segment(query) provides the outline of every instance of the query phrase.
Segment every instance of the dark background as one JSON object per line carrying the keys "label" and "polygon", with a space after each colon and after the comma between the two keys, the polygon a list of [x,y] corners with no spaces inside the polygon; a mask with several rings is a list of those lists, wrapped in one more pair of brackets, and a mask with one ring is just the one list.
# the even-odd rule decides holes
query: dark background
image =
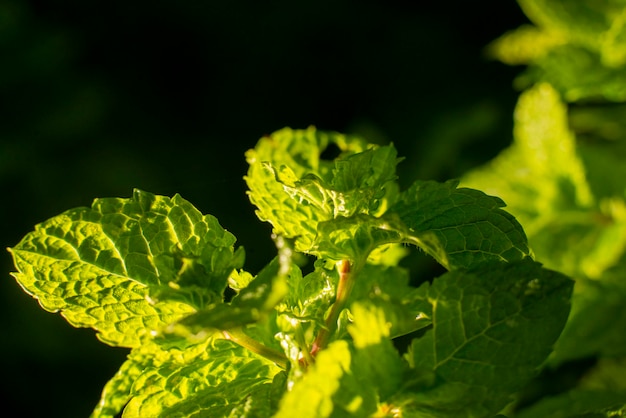
{"label": "dark background", "polygon": [[[195,1],[157,2],[127,1],[0,1],[0,127],[1,247],[13,246],[38,223],[72,207],[90,205],[93,198],[109,196],[130,197],[133,187],[168,196],[178,192],[204,212],[218,216],[223,226],[235,234],[248,253],[246,268],[254,273],[274,255],[268,226],[258,222],[246,197],[242,177],[247,169],[243,155],[263,135],[286,126],[303,129],[308,126],[360,134],[377,143],[393,142],[406,159],[398,169],[404,186],[416,179],[450,179],[491,158],[511,141],[512,110],[517,97],[511,82],[519,70],[486,60],[483,49],[488,42],[527,21],[514,1],[451,2],[347,1]],[[71,328],[60,316],[46,313],[8,275],[14,268],[7,252],[0,258],[1,354],[2,409],[20,417],[87,417],[98,399],[102,386],[116,371],[128,351],[99,344],[91,330]]]}

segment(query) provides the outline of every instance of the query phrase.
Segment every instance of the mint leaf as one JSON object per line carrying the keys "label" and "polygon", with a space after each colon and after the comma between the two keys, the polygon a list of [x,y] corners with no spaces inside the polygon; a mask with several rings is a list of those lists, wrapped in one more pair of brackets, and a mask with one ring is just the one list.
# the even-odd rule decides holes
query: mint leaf
{"label": "mint leaf", "polygon": [[403,369],[405,365],[390,340],[393,324],[386,305],[381,306],[371,302],[358,302],[351,305],[350,310],[353,320],[348,327],[348,331],[352,337],[355,349],[353,365],[353,372],[361,382],[365,382],[374,387],[379,404],[389,399],[397,390],[402,382]]}
{"label": "mint leaf", "polygon": [[471,172],[464,177],[462,184],[478,188],[502,197],[507,203],[510,211],[524,226],[531,247],[538,258],[544,261],[547,267],[559,270],[576,277],[599,278],[604,272],[615,264],[626,250],[626,235],[624,227],[625,211],[620,200],[606,199],[596,202],[586,179],[585,169],[577,153],[574,135],[568,128],[566,107],[554,89],[546,84],[541,84],[522,94],[516,109],[515,142],[494,160],[485,166]]}
{"label": "mint leaf", "polygon": [[626,13],[619,2],[603,1],[578,1],[563,3],[556,0],[519,0],[520,5],[527,16],[538,26],[547,32],[554,32],[564,37],[572,44],[579,45],[598,52],[602,58],[602,62],[608,67],[617,67],[626,63]]}
{"label": "mint leaf", "polygon": [[300,381],[295,385],[291,391],[286,393],[281,402],[277,413],[273,418],[290,418],[294,417],[309,418],[323,418],[331,416],[334,408],[333,396],[340,390],[342,376],[350,370],[351,355],[347,341],[341,340],[333,343],[325,350],[321,351],[316,360],[315,365],[311,367]]}
{"label": "mint leaf", "polygon": [[119,414],[131,398],[131,389],[134,381],[140,376],[144,369],[152,365],[154,352],[148,354],[132,351],[128,358],[116,373],[113,378],[108,381],[104,387],[100,400],[98,404],[91,415],[91,418],[114,418]]}
{"label": "mint leaf", "polygon": [[567,324],[555,346],[554,351],[550,359],[553,364],[560,364],[566,361],[594,356],[606,356],[611,357],[626,356],[626,334],[622,331],[626,325],[626,313],[624,309],[626,302],[626,285],[623,279],[623,274],[605,275],[602,280],[593,280],[581,278],[577,279],[572,300],[572,310]]}
{"label": "mint leaf", "polygon": [[273,376],[280,370],[270,362],[251,353],[247,350],[228,341],[216,340],[189,346],[182,350],[171,349],[164,352],[154,345],[134,350],[130,357],[148,355],[152,356],[152,364],[145,367],[135,381],[132,388],[131,398],[124,410],[124,416],[139,417],[206,416],[227,416],[231,411],[245,403],[248,397],[255,397],[257,392],[267,390],[271,387]]}
{"label": "mint leaf", "polygon": [[165,333],[179,334],[189,338],[195,335],[205,335],[215,330],[229,330],[262,321],[273,312],[277,304],[283,299],[287,292],[287,282],[294,276],[302,277],[298,267],[292,264],[284,274],[280,273],[281,266],[277,257],[275,258],[244,288],[228,303],[215,303],[186,316],[179,321],[170,325],[165,329]]}
{"label": "mint leaf", "polygon": [[457,188],[458,182],[452,181],[441,183],[430,181],[418,181],[401,194],[396,204],[390,208],[390,212],[398,215],[400,219],[410,230],[405,241],[415,244],[432,256],[442,265],[448,269],[468,267],[487,260],[502,260],[507,261],[518,260],[529,255],[525,233],[513,216],[501,209],[505,205],[499,198],[486,195],[480,191],[464,188]]}
{"label": "mint leaf", "polygon": [[406,234],[406,227],[397,216],[389,215],[378,217],[365,214],[356,214],[350,217],[340,217],[319,223],[316,236],[308,252],[319,257],[338,260],[342,259],[359,260],[365,260],[373,250],[382,245],[402,242]]}
{"label": "mint leaf", "polygon": [[95,200],[91,208],[73,209],[40,224],[11,250],[18,271],[14,276],[23,288],[37,299],[44,309],[54,312],[60,311],[73,326],[94,328],[101,340],[109,344],[130,347],[138,347],[143,337],[192,312],[197,308],[220,301],[230,273],[243,263],[243,251],[233,249],[235,238],[221,227],[214,217],[202,214],[178,195],[171,198],[136,191],[131,199],[108,198]]}
{"label": "mint leaf", "polygon": [[316,357],[315,363],[282,399],[276,417],[355,417],[371,416],[384,410],[387,406],[385,402],[399,387],[405,365],[389,339],[390,333],[390,323],[383,309],[367,302],[352,304],[353,324],[349,326],[349,334],[353,337],[354,345],[349,344],[346,340],[338,340],[332,343]]}
{"label": "mint leaf", "polygon": [[606,390],[582,390],[576,389],[557,396],[545,398],[528,408],[524,409],[518,414],[515,415],[516,418],[554,418],[621,417],[626,416],[626,394],[618,392]]}
{"label": "mint leaf", "polygon": [[623,378],[626,371],[626,357],[614,357],[604,358],[600,357],[595,366],[578,381],[575,388],[559,394],[542,398],[532,405],[523,408],[514,416],[520,418],[540,418],[599,417],[622,417],[626,415],[626,385]]}
{"label": "mint leaf", "polygon": [[[260,219],[271,222],[276,234],[295,239],[295,250],[308,253],[316,236],[318,223],[341,217],[349,217],[355,214],[380,215],[397,196],[395,168],[398,161],[395,149],[391,146],[379,147],[367,144],[360,139],[333,133],[316,131],[313,127],[306,130],[293,130],[286,128],[260,140],[255,148],[245,153],[250,166],[246,178],[251,202],[258,208],[257,213]],[[321,154],[331,144],[335,144],[342,152],[333,162],[321,159]]]}
{"label": "mint leaf", "polygon": [[527,259],[508,264],[495,262],[487,263],[468,271],[458,270],[449,272],[438,278],[428,287],[427,297],[432,307],[432,328],[422,337],[414,340],[407,358],[415,372],[433,371],[436,375],[435,384],[428,389],[410,393],[403,401],[409,403],[408,410],[425,411],[425,416],[441,417],[482,416],[494,415],[512,400],[511,395],[522,388],[545,360],[564,325],[569,312],[569,300],[573,283],[563,275],[544,269],[537,263]]}
{"label": "mint leaf", "polygon": [[563,2],[552,0],[519,0],[521,7],[536,27],[523,26],[515,31],[508,33],[490,45],[489,50],[492,55],[508,64],[530,64],[529,70],[516,80],[517,84],[525,88],[536,82],[547,82],[553,85],[567,101],[579,101],[585,99],[595,100],[599,97],[612,101],[623,101],[626,97],[626,78],[623,73],[626,66],[626,15],[622,3],[606,1],[577,1]]}
{"label": "mint leaf", "polygon": [[[383,310],[390,326],[389,332],[385,334],[393,338],[410,333],[431,325],[432,308],[427,298],[427,287],[416,288],[409,285],[409,272],[401,267],[366,264],[358,274],[348,304],[359,303],[373,303],[379,309]],[[354,321],[354,313],[351,309],[351,320],[346,322],[350,324]],[[340,324],[340,329],[344,328],[345,324]]]}
{"label": "mint leaf", "polygon": [[499,60],[508,65],[519,65],[528,64],[540,59],[550,52],[553,48],[567,43],[567,37],[561,33],[556,31],[547,31],[535,26],[529,25],[522,25],[517,29],[506,33],[499,38],[488,45],[487,51],[490,56]]}

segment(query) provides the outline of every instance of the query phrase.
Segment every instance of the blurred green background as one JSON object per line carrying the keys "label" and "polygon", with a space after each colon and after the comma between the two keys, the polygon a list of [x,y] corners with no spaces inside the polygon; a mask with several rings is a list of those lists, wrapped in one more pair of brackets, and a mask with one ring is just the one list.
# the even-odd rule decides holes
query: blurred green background
{"label": "blurred green background", "polygon": [[[324,129],[360,134],[375,142],[393,142],[406,159],[399,169],[403,186],[418,178],[444,180],[486,161],[511,142],[512,112],[517,96],[511,81],[520,70],[484,59],[483,48],[488,42],[527,21],[515,1],[451,2],[349,1],[201,1],[153,2],[129,1],[31,1],[1,0],[0,5],[0,127],[1,245],[14,246],[35,224],[72,207],[89,205],[94,198],[110,196],[130,197],[133,187],[164,195],[179,193],[205,213],[216,215],[247,250],[247,270],[257,272],[274,254],[268,226],[257,221],[246,197],[242,177],[247,169],[243,155],[261,136],[285,126],[301,129],[311,124]],[[105,382],[115,373],[128,351],[99,344],[91,330],[73,329],[58,315],[47,314],[8,276],[13,269],[9,253],[1,257],[0,306],[2,318],[1,371],[3,409],[24,417],[85,417],[90,413]]]}

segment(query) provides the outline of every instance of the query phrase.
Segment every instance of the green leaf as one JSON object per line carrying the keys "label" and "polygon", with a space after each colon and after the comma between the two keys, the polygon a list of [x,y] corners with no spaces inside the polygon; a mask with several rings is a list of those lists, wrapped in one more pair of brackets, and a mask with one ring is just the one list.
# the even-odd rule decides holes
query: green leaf
{"label": "green leaf", "polygon": [[623,273],[604,277],[603,280],[577,279],[572,298],[572,310],[567,324],[555,346],[555,350],[551,358],[552,364],[560,364],[566,361],[594,356],[626,356],[626,335],[623,330],[626,329],[626,312],[624,308],[626,304],[626,285]]}
{"label": "green leaf", "polygon": [[333,417],[357,417],[372,416],[386,407],[385,402],[400,386],[405,365],[389,339],[391,324],[383,309],[368,302],[359,302],[352,305],[353,322],[348,329],[354,341],[354,347],[345,340],[337,340],[319,353],[313,366],[311,366],[300,380],[296,381],[291,391],[287,392],[281,401],[279,410],[275,417],[308,417],[312,418]]}
{"label": "green leaf", "polygon": [[306,374],[281,400],[279,409],[274,418],[290,418],[294,417],[305,418],[320,418],[331,417],[335,405],[331,397],[340,390],[340,381],[342,377],[350,368],[351,356],[349,347],[346,341],[342,340],[333,343],[319,354],[314,365],[308,370]]}
{"label": "green leaf", "polygon": [[458,181],[449,181],[443,184],[431,181],[417,181],[406,191],[401,194],[396,204],[390,208],[390,212],[398,215],[401,220],[410,230],[405,241],[415,244],[432,256],[442,265],[448,269],[469,267],[486,260],[501,260],[510,261],[517,260],[529,255],[525,233],[513,216],[501,209],[505,205],[499,198],[486,195],[480,191],[464,188],[457,188]]}
{"label": "green leaf", "polygon": [[131,352],[128,358],[116,373],[113,378],[108,381],[103,390],[100,401],[92,413],[91,418],[115,418],[131,398],[131,390],[133,383],[141,374],[145,368],[152,366],[154,353],[145,354],[140,350]]}
{"label": "green leaf", "polygon": [[603,64],[609,67],[617,67],[626,63],[626,10],[622,1],[600,0],[581,0],[566,2],[555,0],[519,0],[520,5],[527,16],[542,29],[551,32],[555,32],[568,39],[569,43],[583,46],[591,50],[597,51],[602,57]]}
{"label": "green leaf", "polygon": [[555,47],[567,43],[567,38],[562,33],[555,31],[547,31],[531,25],[523,25],[517,29],[508,32],[487,46],[487,51],[489,55],[509,65],[518,65],[527,64],[535,61],[543,57],[547,54]]}
{"label": "green leaf", "polygon": [[283,274],[280,273],[281,266],[278,258],[274,258],[259,274],[228,303],[221,302],[212,304],[191,314],[172,324],[165,329],[165,333],[175,333],[188,338],[195,334],[201,335],[214,330],[228,330],[264,320],[273,311],[276,306],[285,296],[287,292],[287,283],[294,276],[301,277],[301,272],[296,265],[291,264],[288,271]]}
{"label": "green leaf", "polygon": [[530,64],[528,71],[516,80],[517,86],[527,87],[536,82],[549,82],[569,101],[602,98],[613,101],[623,101],[626,97],[626,79],[623,72],[626,67],[626,10],[622,1],[606,1],[580,0],[564,2],[556,0],[520,0],[519,2],[526,15],[538,26],[532,27],[525,25],[515,31],[508,33],[490,45],[489,53],[508,64]]}
{"label": "green leaf", "polygon": [[18,272],[13,275],[23,288],[37,299],[45,310],[59,312],[75,327],[93,327],[102,341],[112,345],[135,347],[139,345],[143,337],[192,312],[196,309],[221,300],[230,273],[243,263],[243,251],[233,251],[234,236],[223,229],[214,217],[202,214],[178,195],[171,198],[136,191],[131,199],[108,198],[95,200],[91,208],[73,209],[40,224],[11,250]]}
{"label": "green leaf", "polygon": [[379,403],[386,401],[390,396],[396,392],[402,382],[402,378],[404,365],[398,353],[391,343],[390,338],[392,336],[393,326],[392,318],[385,306],[381,306],[371,302],[358,302],[351,305],[350,309],[353,319],[352,324],[348,326],[348,331],[352,337],[355,349],[353,368],[353,374],[362,382],[367,382],[376,389],[376,393]]}
{"label": "green leaf", "polygon": [[568,126],[566,105],[560,100],[558,93],[548,84],[540,84],[522,94],[515,109],[514,143],[487,165],[465,175],[461,184],[466,186],[479,188],[487,193],[499,196],[505,200],[509,209],[524,226],[527,233],[532,235],[541,216],[574,207],[586,208],[594,201],[585,177],[585,170],[576,152],[575,138]]}
{"label": "green leaf", "polygon": [[346,259],[358,261],[363,261],[367,259],[370,253],[378,247],[387,244],[403,242],[406,232],[406,227],[398,217],[392,214],[379,217],[363,214],[356,214],[350,217],[340,217],[319,223],[316,237],[308,252],[319,257],[337,260]]}
{"label": "green leaf", "polygon": [[[275,234],[296,239],[295,250],[303,252],[308,252],[317,233],[317,224],[339,217],[347,217],[361,213],[376,216],[382,214],[397,195],[395,168],[398,162],[395,149],[391,146],[380,147],[367,144],[360,139],[329,132],[321,132],[311,128],[304,130],[293,130],[286,128],[261,139],[255,148],[245,153],[250,166],[246,178],[251,202],[257,207],[257,214],[261,220],[268,221],[273,225]],[[342,153],[333,161],[321,159],[322,152],[331,144],[336,145]]]}
{"label": "green leaf", "polygon": [[[430,325],[432,316],[432,308],[427,298],[427,287],[416,288],[409,285],[409,272],[401,267],[366,264],[359,272],[349,299],[349,304],[366,302],[374,304],[378,308],[383,310],[390,325],[389,335],[393,338],[419,330]],[[353,312],[351,312],[351,322],[355,321]],[[339,324],[340,330],[344,324]]]}
{"label": "green leaf", "polygon": [[[229,341],[215,340],[189,346],[182,350],[172,349],[165,351],[153,344],[133,351],[131,358],[149,355],[152,359],[152,364],[144,366],[140,376],[136,378],[132,387],[132,397],[124,410],[123,417],[159,417],[228,416],[231,411],[242,406],[252,398],[259,402],[265,398],[258,393],[270,390],[274,376],[280,370],[270,362]],[[266,409],[266,406],[259,405],[254,408]]]}
{"label": "green leaf", "polygon": [[620,102],[626,100],[626,76],[624,76],[625,64],[615,67],[608,67],[602,63],[603,56],[596,52],[579,46],[567,44],[556,47],[540,58],[524,73],[515,82],[518,87],[526,87],[536,82],[547,82],[560,92],[565,100],[569,102],[576,102],[591,99],[595,100],[602,99],[615,102]]}
{"label": "green leaf", "polygon": [[569,300],[573,283],[563,275],[544,269],[537,263],[527,259],[512,263],[490,262],[468,271],[456,270],[437,278],[429,288],[427,296],[432,308],[433,328],[422,337],[414,340],[408,355],[409,363],[418,375],[426,371],[434,371],[436,375],[435,384],[426,390],[411,392],[403,400],[409,410],[423,411],[425,417],[465,417],[494,415],[512,400],[511,395],[522,388],[535,374],[550,352],[566,321],[569,311]]}
{"label": "green leaf", "polygon": [[[626,360],[622,342],[621,347],[613,347],[615,353],[621,351],[622,357],[599,357],[593,367],[582,376],[576,383],[576,387],[563,393],[553,396],[549,396],[542,398],[535,403],[520,410],[514,417],[529,418],[560,418],[579,417],[583,418],[594,417],[621,417],[626,416],[626,383],[623,378],[626,373]],[[615,325],[613,330],[616,334],[625,328],[620,325]],[[588,342],[582,335],[578,341],[583,345]],[[605,324],[599,323],[597,328],[603,328]]]}
{"label": "green leaf", "polygon": [[544,398],[529,408],[523,409],[520,413],[515,415],[516,418],[581,418],[622,417],[626,416],[626,394],[612,391],[586,390],[573,390],[557,396]]}
{"label": "green leaf", "polygon": [[515,142],[487,165],[467,174],[462,181],[463,185],[479,188],[488,193],[500,196],[507,202],[509,211],[524,225],[533,253],[549,267],[577,277],[598,278],[620,258],[626,249],[626,211],[621,200],[603,199],[596,203],[586,178],[585,169],[577,154],[575,139],[568,127],[566,106],[562,103],[554,89],[546,84],[541,84],[522,94],[516,109]]}

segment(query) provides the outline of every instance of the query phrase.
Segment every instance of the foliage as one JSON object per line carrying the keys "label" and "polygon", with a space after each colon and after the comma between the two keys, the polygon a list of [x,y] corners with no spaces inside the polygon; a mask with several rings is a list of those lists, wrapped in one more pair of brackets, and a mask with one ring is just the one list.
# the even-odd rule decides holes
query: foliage
{"label": "foliage", "polygon": [[[507,63],[529,63],[529,70],[516,82],[525,88],[515,112],[514,143],[486,166],[477,168],[458,181],[439,182],[419,180],[403,191],[397,184],[396,167],[400,160],[393,145],[377,146],[357,137],[313,129],[295,130],[285,128],[263,138],[246,154],[248,195],[260,219],[272,224],[277,256],[256,274],[244,269],[244,250],[214,216],[204,215],[181,196],[167,197],[136,190],[131,198],[98,198],[90,208],[71,209],[38,225],[10,250],[17,269],[14,278],[47,311],[60,312],[73,326],[93,328],[103,343],[132,349],[125,363],[107,384],[92,417],[235,417],[494,417],[624,416],[626,406],[625,317],[626,211],[624,179],[606,161],[620,161],[626,131],[616,115],[623,115],[621,70],[626,58],[622,28],[626,18],[618,2],[519,0],[536,27],[523,27],[493,43],[490,51]],[[528,399],[540,373],[589,357],[597,361],[572,387],[550,396],[546,390]],[[431,256],[447,272],[415,286],[402,262],[410,245]],[[609,110],[580,103],[590,99],[615,102]]]}
{"label": "foliage", "polygon": [[509,210],[523,225],[534,253],[548,267],[569,275],[576,280],[569,320],[549,359],[550,368],[556,372],[570,368],[577,362],[592,362],[590,369],[582,371],[582,379],[569,383],[570,389],[521,410],[520,417],[625,416],[626,394],[624,380],[626,349],[626,314],[623,307],[626,303],[626,212],[626,131],[622,128],[626,106],[624,71],[626,55],[625,3],[621,1],[585,1],[519,0],[520,5],[536,26],[525,26],[505,35],[490,46],[490,52],[503,61],[512,64],[528,64],[528,69],[517,79],[517,86],[527,88],[520,97],[515,113],[514,142],[491,162],[466,174],[460,183],[501,197],[507,202]]}
{"label": "foliage", "polygon": [[[521,225],[503,209],[503,201],[473,189],[459,188],[457,182],[420,181],[400,192],[394,175],[398,159],[393,145],[375,146],[357,138],[334,133],[285,129],[261,139],[246,155],[250,167],[246,179],[260,218],[272,223],[279,255],[255,276],[243,269],[243,247],[234,248],[235,238],[210,215],[203,215],[179,195],[169,198],[137,190],[131,199],[98,198],[90,208],[73,209],[40,224],[11,250],[19,273],[14,274],[19,283],[49,311],[59,311],[74,326],[94,328],[102,342],[133,349],[117,375],[107,384],[93,417],[114,416],[122,407],[126,417],[163,416],[414,416],[480,416],[498,413],[537,372],[566,323],[572,281],[532,260]],[[408,272],[398,265],[404,245],[415,245],[435,258],[448,272],[416,288],[409,285]],[[296,263],[296,252],[315,257],[314,269],[306,274]],[[409,350],[403,354],[392,344],[394,337],[413,335]],[[332,161],[319,157],[333,143],[341,153]]]}

